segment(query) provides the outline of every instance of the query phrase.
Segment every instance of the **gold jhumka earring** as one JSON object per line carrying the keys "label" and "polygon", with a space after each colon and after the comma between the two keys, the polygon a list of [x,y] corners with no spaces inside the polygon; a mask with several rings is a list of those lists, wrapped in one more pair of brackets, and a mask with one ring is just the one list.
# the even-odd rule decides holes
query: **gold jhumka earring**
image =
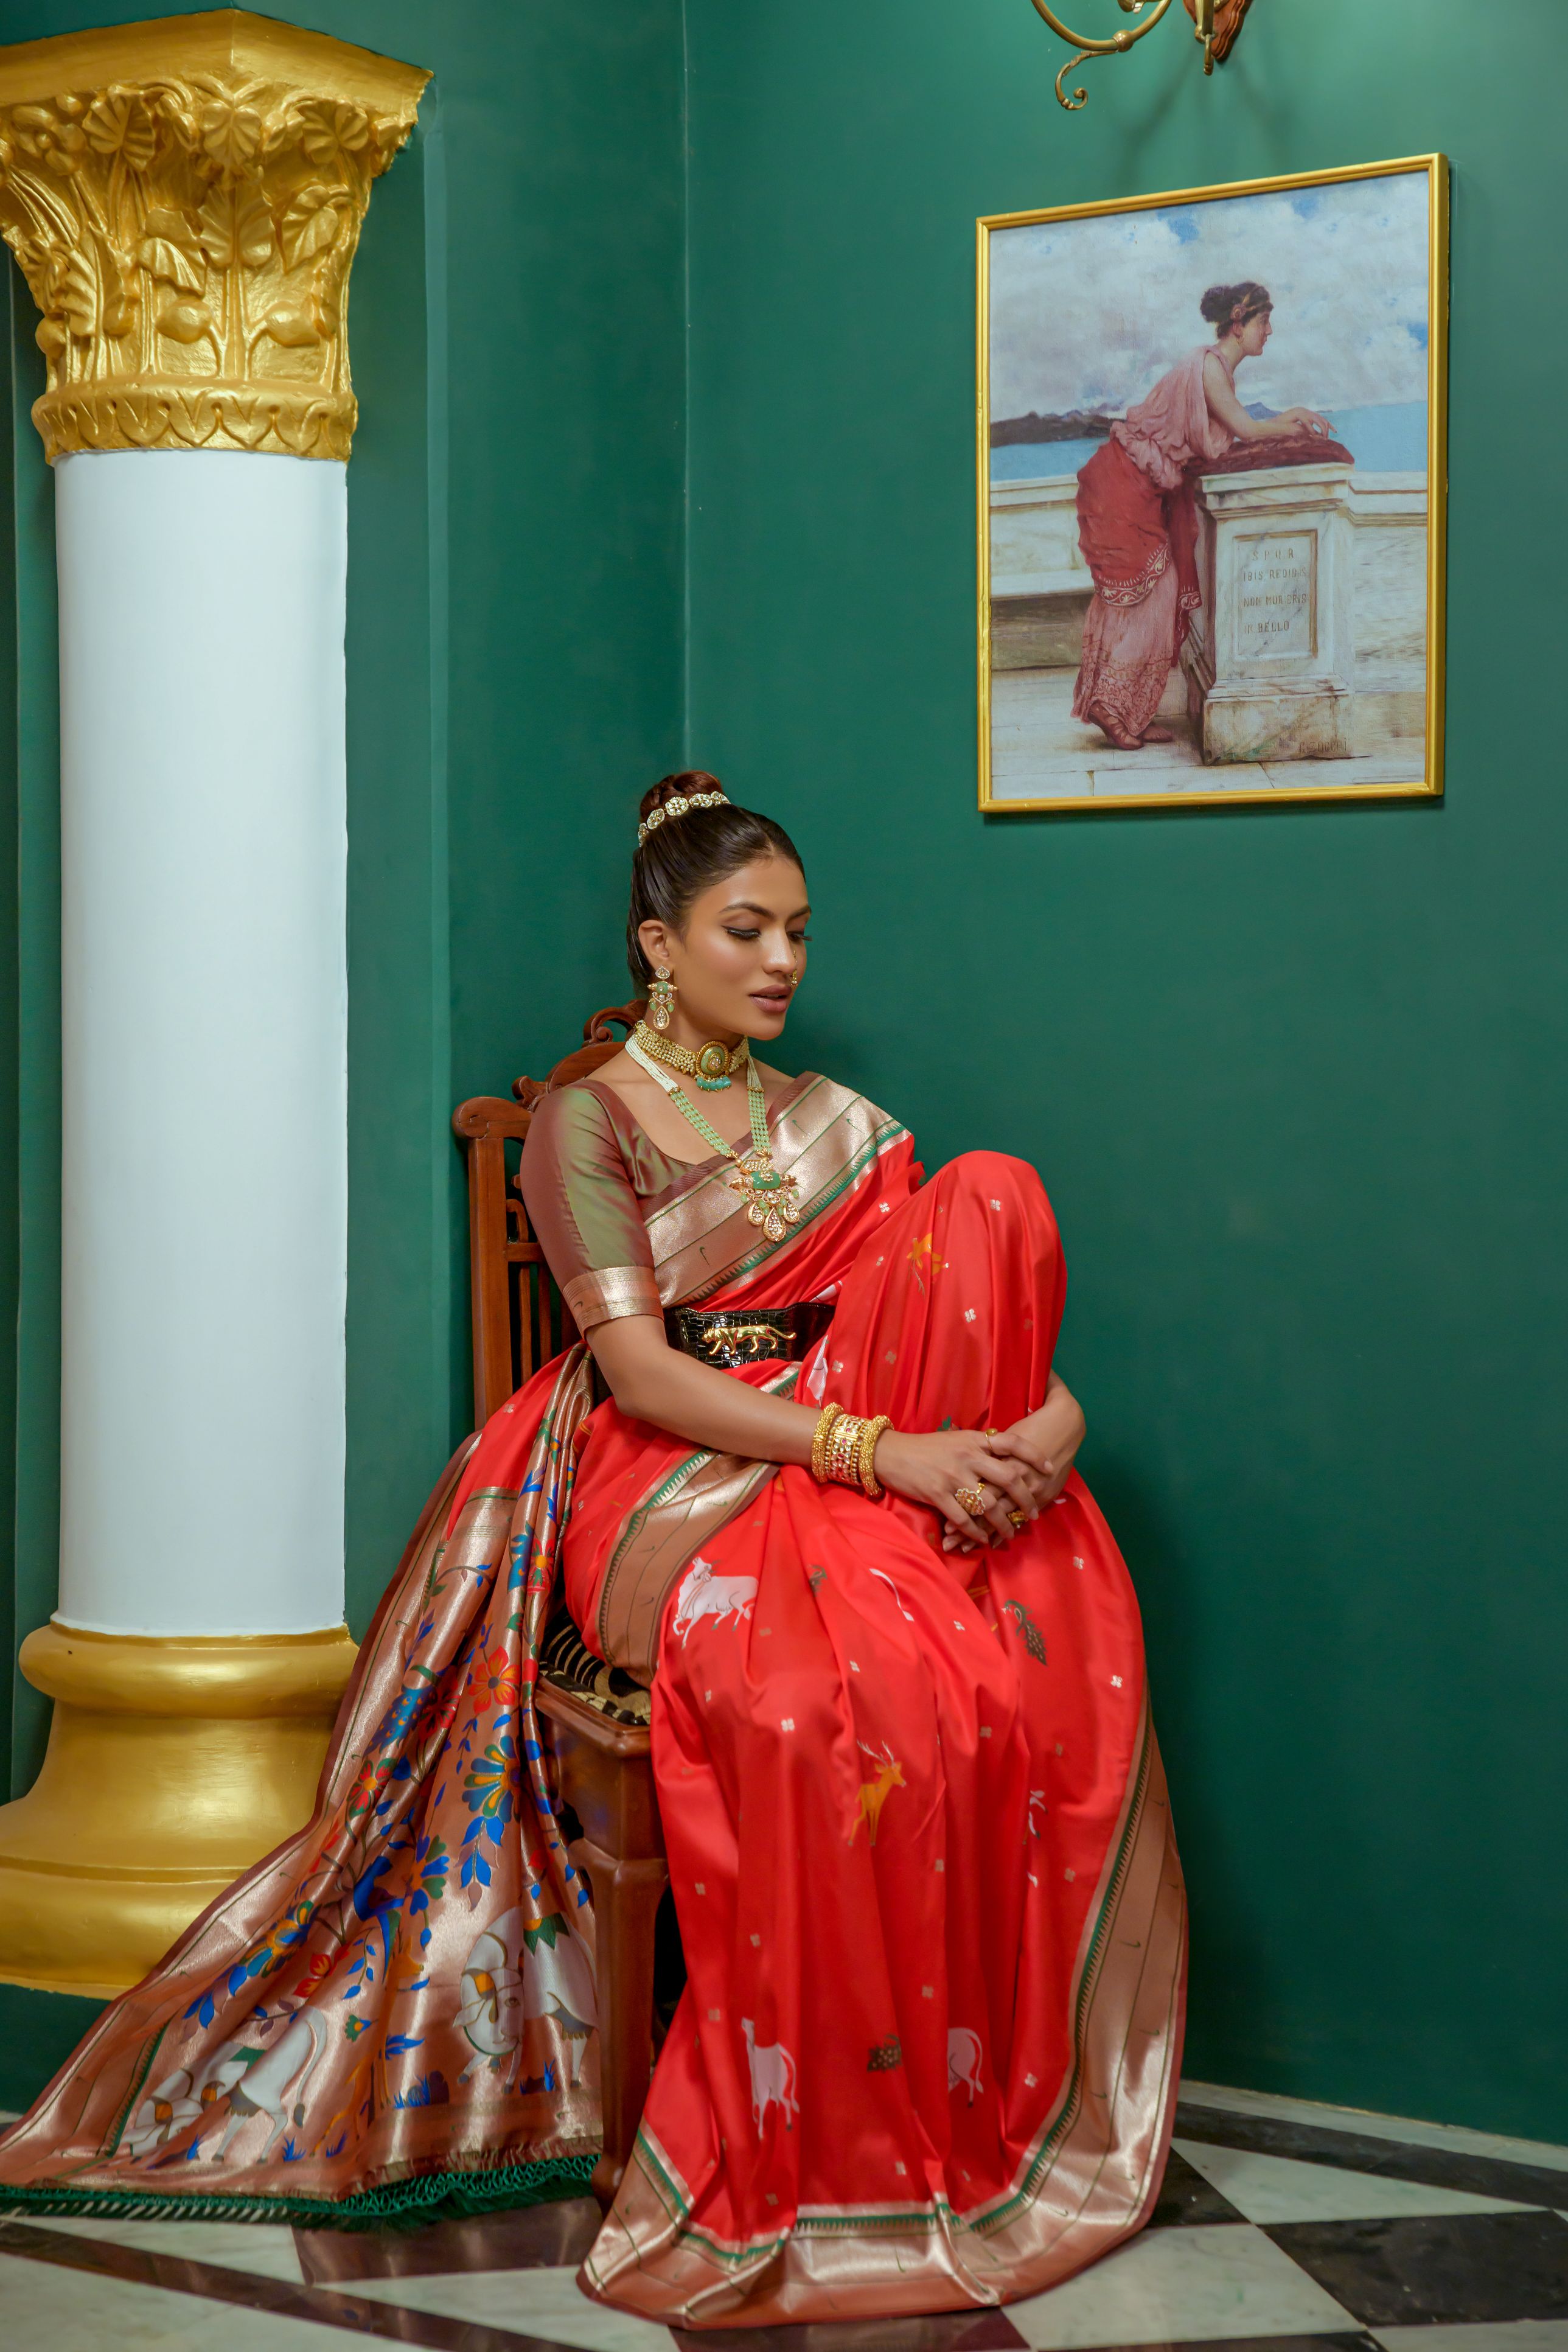
{"label": "gold jhumka earring", "polygon": [[662,1033],[668,1029],[676,990],[669,967],[656,967],[649,992],[647,1018],[651,1026]]}

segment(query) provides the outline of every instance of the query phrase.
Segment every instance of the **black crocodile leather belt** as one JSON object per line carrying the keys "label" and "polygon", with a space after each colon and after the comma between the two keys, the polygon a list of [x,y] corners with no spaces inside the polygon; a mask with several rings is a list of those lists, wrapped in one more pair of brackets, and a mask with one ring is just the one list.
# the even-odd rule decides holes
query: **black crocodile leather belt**
{"label": "black crocodile leather belt", "polygon": [[670,1345],[704,1362],[725,1368],[765,1360],[800,1361],[827,1328],[834,1312],[831,1301],[810,1301],[779,1307],[760,1307],[713,1311],[678,1307],[664,1310],[664,1323]]}

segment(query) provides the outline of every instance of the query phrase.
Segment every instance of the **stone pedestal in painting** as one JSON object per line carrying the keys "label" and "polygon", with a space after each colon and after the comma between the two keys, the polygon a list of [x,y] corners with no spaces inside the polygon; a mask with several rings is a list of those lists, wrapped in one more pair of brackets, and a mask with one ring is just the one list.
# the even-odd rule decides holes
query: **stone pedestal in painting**
{"label": "stone pedestal in painting", "polygon": [[1184,647],[1193,719],[1207,763],[1344,758],[1354,747],[1354,575],[1352,467],[1342,461],[1204,477],[1199,484],[1199,570],[1203,604]]}

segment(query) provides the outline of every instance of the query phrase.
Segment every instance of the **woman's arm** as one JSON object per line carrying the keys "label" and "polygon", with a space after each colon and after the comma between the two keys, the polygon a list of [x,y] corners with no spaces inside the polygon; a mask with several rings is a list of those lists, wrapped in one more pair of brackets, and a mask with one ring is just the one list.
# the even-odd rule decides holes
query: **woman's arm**
{"label": "woman's arm", "polygon": [[[647,1316],[626,1316],[601,1323],[587,1333],[588,1343],[622,1412],[715,1452],[783,1464],[809,1465],[819,1414],[816,1409],[768,1394],[669,1346],[662,1321]],[[973,1541],[1010,1540],[1015,1531],[1005,1515],[1010,1507],[1034,1516],[1039,1475],[1026,1460],[999,1457],[981,1432],[952,1430],[915,1435],[887,1430],[878,1442],[874,1460],[875,1476],[894,1492],[938,1511],[952,1534]],[[954,1501],[956,1488],[988,1485],[995,1497],[983,1520],[966,1514]]]}
{"label": "woman's arm", "polygon": [[1059,1375],[1052,1370],[1043,1406],[999,1433],[993,1442],[996,1450],[1016,1458],[1030,1473],[1031,1494],[1038,1508],[1054,1500],[1064,1487],[1087,1428],[1082,1408]]}
{"label": "woman's arm", "polygon": [[1212,352],[1205,359],[1203,379],[1207,402],[1211,414],[1240,441],[1298,437],[1304,430],[1326,436],[1330,429],[1328,419],[1319,413],[1298,405],[1273,418],[1260,419],[1252,417],[1239,401],[1227,369]]}

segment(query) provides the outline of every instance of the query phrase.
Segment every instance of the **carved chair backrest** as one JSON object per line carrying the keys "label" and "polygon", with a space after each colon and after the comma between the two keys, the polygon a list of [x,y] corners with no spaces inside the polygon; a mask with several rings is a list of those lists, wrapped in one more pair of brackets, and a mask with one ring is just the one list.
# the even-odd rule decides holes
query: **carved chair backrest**
{"label": "carved chair backrest", "polygon": [[534,1371],[578,1336],[530,1231],[516,1172],[534,1107],[546,1092],[591,1073],[621,1049],[611,1023],[630,1031],[645,1008],[639,1002],[600,1011],[584,1025],[583,1045],[559,1061],[542,1082],[523,1076],[513,1082],[512,1099],[476,1097],[461,1104],[452,1124],[466,1155],[469,1201],[471,1293],[476,1426],[481,1426]]}

